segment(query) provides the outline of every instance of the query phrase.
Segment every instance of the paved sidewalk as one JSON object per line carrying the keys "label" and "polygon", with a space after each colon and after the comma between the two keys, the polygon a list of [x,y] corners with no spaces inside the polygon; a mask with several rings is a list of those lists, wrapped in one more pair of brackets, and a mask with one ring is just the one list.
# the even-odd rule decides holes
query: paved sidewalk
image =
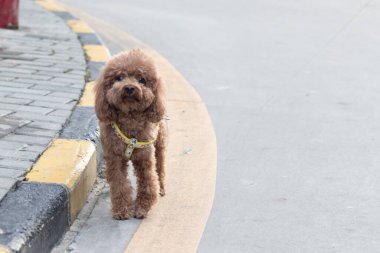
{"label": "paved sidewalk", "polygon": [[0,30],[0,201],[18,180],[23,180],[23,176],[49,144],[52,138],[56,136],[69,117],[83,89],[86,65],[83,51],[75,33],[71,31],[62,19],[36,5],[34,1],[26,0],[21,2],[20,19],[20,30]]}

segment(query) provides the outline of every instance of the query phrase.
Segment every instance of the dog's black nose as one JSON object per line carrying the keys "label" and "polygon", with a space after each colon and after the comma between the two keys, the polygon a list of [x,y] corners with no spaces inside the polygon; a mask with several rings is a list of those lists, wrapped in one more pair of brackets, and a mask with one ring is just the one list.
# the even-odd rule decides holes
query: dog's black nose
{"label": "dog's black nose", "polygon": [[130,87],[128,86],[124,88],[125,92],[129,95],[131,95],[134,91],[134,87]]}

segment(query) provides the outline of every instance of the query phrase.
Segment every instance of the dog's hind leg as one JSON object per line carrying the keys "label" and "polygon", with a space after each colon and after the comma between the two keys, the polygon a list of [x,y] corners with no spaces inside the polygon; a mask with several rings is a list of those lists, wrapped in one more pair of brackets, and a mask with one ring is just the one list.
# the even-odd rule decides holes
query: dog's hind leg
{"label": "dog's hind leg", "polygon": [[163,196],[165,195],[165,186],[166,164],[166,151],[167,141],[166,139],[167,135],[166,131],[167,133],[166,127],[163,122],[161,122],[155,146],[156,150],[155,152],[156,162],[156,169],[159,181],[160,191],[160,195]]}

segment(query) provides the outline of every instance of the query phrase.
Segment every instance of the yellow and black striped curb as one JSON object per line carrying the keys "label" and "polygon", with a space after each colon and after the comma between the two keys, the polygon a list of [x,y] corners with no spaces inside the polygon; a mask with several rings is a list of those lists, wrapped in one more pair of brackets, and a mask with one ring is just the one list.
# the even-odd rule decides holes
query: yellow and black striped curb
{"label": "yellow and black striped curb", "polygon": [[[49,0],[36,0],[38,4],[57,15],[66,21],[68,26],[77,34],[87,60],[87,68],[86,83],[80,101],[73,111],[67,124],[58,138],[52,140],[51,144],[44,152],[26,176],[26,181],[20,183],[16,191],[10,193],[1,201],[0,216],[7,217],[6,227],[0,228],[0,253],[21,252],[49,252],[73,222],[86,201],[96,179],[97,173],[97,159],[99,164],[100,160],[97,156],[98,133],[97,122],[94,111],[94,95],[93,91],[94,81],[99,74],[101,68],[110,57],[109,51],[94,32],[87,24],[73,16],[56,2]],[[5,235],[3,229],[8,232]]]}

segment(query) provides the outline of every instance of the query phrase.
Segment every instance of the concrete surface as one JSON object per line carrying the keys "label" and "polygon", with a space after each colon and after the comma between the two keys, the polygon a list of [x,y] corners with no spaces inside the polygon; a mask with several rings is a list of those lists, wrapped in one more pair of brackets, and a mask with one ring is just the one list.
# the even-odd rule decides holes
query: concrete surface
{"label": "concrete surface", "polygon": [[131,1],[111,0],[106,3],[100,0],[84,1],[64,0],[63,2],[90,13],[132,34],[157,50],[172,62],[198,91],[207,105],[217,133],[218,145],[218,174],[214,206],[198,249],[199,253],[222,252],[376,252],[380,249],[379,170],[380,124],[378,110],[380,103],[379,42],[380,2],[375,0],[301,1],[258,0],[218,1]]}

